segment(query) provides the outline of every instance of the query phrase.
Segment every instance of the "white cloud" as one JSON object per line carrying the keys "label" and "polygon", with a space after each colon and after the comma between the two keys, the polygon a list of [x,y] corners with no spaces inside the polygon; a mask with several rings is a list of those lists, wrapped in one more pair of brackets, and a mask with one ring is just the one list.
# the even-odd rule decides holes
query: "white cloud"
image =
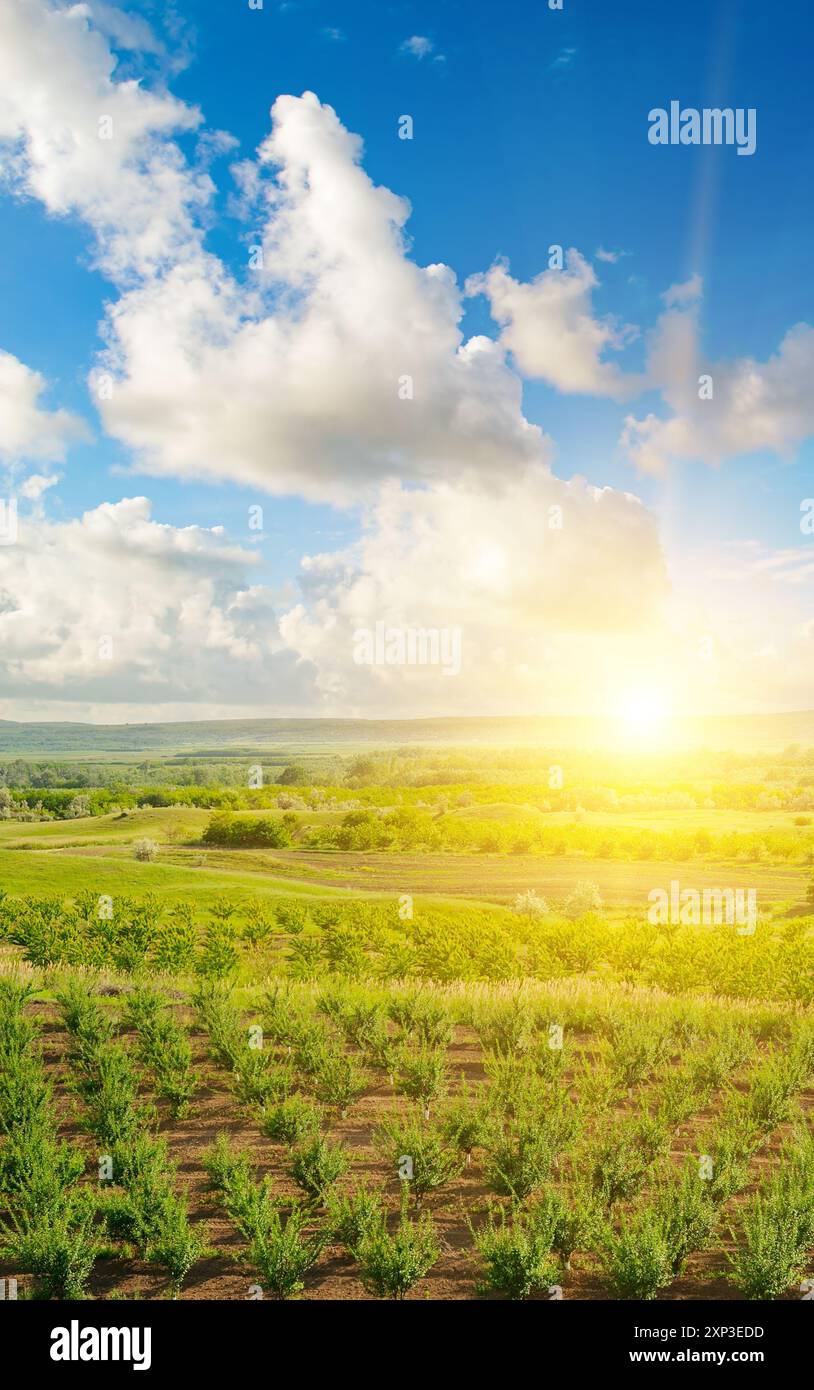
{"label": "white cloud", "polygon": [[[636,498],[607,489],[593,488],[577,477],[566,484],[541,468],[532,468],[503,490],[439,483],[419,491],[389,484],[369,514],[363,540],[346,550],[307,557],[302,566],[303,601],[281,616],[280,631],[287,644],[316,667],[318,691],[341,707],[367,711],[499,708],[553,708],[580,689],[599,689],[601,672],[616,679],[626,660],[653,654],[657,622],[668,592],[655,521]],[[358,666],[353,659],[354,633],[381,622],[390,627],[462,629],[463,667],[460,683],[443,676],[437,667]]]}
{"label": "white cloud", "polygon": [[435,46],[433,41],[426,36],[414,35],[403,41],[400,47],[402,51],[420,60],[432,54]]}
{"label": "white cloud", "polygon": [[701,278],[694,275],[686,284],[672,287],[663,296],[667,307],[648,340],[647,375],[651,385],[658,388],[673,416],[663,419],[652,413],[641,419],[628,415],[620,441],[642,473],[662,475],[673,462],[696,460],[714,466],[734,458],[762,450],[787,458],[814,432],[814,328],[802,322],[786,332],[776,353],[763,362],[747,357],[713,363],[704,358],[699,343],[699,308],[702,289]]}
{"label": "white cloud", "polygon": [[503,349],[484,336],[464,341],[459,328],[462,298],[452,270],[443,265],[418,266],[408,258],[403,228],[410,209],[405,200],[373,184],[360,166],[361,142],[344,129],[333,110],[310,95],[279,98],[273,108],[273,131],[260,149],[259,165],[238,169],[245,195],[261,202],[263,266],[240,284],[211,256],[196,255],[124,295],[109,311],[109,368],[117,379],[112,398],[101,406],[106,429],[128,445],[144,470],[184,477],[233,480],[263,489],[342,503],[355,499],[361,486],[393,475],[417,480],[486,472],[498,477],[549,454],[548,440],[522,417],[520,381],[506,364]]}
{"label": "white cloud", "polygon": [[0,644],[4,659],[0,687],[5,695],[93,700],[127,705],[143,701],[233,702],[237,691],[245,704],[274,699],[283,706],[305,696],[310,686],[307,670],[283,650],[268,590],[247,584],[244,576],[257,558],[228,543],[220,531],[190,527],[178,529],[152,521],[146,498],[132,498],[100,505],[76,520],[55,524],[21,518],[16,544],[0,548]]}
{"label": "white cloud", "polygon": [[44,378],[8,352],[0,351],[0,463],[13,465],[29,460],[61,462],[71,444],[88,436],[88,430],[83,421],[65,410],[47,411],[38,402],[46,387]]}
{"label": "white cloud", "polygon": [[484,293],[490,301],[492,315],[503,328],[500,343],[511,351],[520,370],[527,376],[543,380],[562,392],[595,394],[620,399],[639,393],[642,379],[625,373],[616,363],[604,360],[606,352],[623,348],[636,333],[630,325],[620,326],[611,318],[598,319],[593,315],[592,294],[599,282],[591,266],[574,248],[566,252],[565,269],[548,269],[526,284],[513,279],[504,263],[496,263],[487,274],[474,276],[466,283],[469,294]]}
{"label": "white cloud", "polygon": [[[206,173],[189,170],[177,146],[166,136],[198,127],[201,114],[168,94],[149,91],[135,79],[115,81],[116,61],[103,34],[91,26],[91,9],[85,4],[56,8],[36,0],[4,0],[0,10],[0,172],[21,193],[37,197],[54,216],[77,212],[96,232],[100,265],[115,279],[152,272],[172,260],[193,253],[201,240],[192,215],[208,203],[214,188]],[[111,16],[122,14],[113,6],[103,6],[109,30]]]}
{"label": "white cloud", "polygon": [[21,497],[27,500],[38,502],[48,489],[58,484],[59,480],[59,475],[47,475],[33,474],[26,479],[19,490]]}
{"label": "white cloud", "polygon": [[81,4],[74,8],[85,10],[92,20],[94,28],[111,39],[118,48],[159,55],[164,54],[164,47],[147,22],[142,16],[131,14],[105,0],[81,0]]}

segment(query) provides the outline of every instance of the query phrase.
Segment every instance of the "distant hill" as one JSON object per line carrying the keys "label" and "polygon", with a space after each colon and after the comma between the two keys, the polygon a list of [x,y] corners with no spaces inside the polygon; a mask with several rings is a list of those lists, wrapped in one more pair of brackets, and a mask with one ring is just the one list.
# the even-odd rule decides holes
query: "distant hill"
{"label": "distant hill", "polygon": [[[46,756],[188,752],[211,757],[238,751],[335,745],[392,746],[402,744],[492,744],[515,746],[606,748],[616,742],[612,721],[579,717],[486,717],[391,720],[335,719],[256,719],[108,725],[0,721],[0,755]],[[677,722],[669,743],[674,747],[707,747],[711,749],[779,750],[794,744],[814,747],[814,710],[779,714],[708,717]]]}

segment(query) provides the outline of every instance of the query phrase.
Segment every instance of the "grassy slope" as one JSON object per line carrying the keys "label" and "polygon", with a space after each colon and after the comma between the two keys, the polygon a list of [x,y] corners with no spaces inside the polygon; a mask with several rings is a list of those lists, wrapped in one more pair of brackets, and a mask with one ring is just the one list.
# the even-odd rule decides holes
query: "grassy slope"
{"label": "grassy slope", "polygon": [[[581,878],[595,882],[608,904],[642,907],[651,889],[668,886],[672,878],[692,887],[755,887],[759,903],[796,902],[803,898],[811,870],[802,866],[741,863],[619,861],[574,855],[552,858],[533,855],[386,853],[341,853],[334,851],[201,849],[197,844],[210,813],[188,808],[148,808],[131,814],[39,823],[0,822],[0,887],[11,893],[69,896],[81,890],[139,895],[146,891],[207,902],[222,894],[264,896],[296,892],[329,896],[348,892],[387,895],[414,893],[439,899],[505,903],[530,887],[551,898],[564,897]],[[586,813],[585,822],[667,829],[750,830],[790,826],[790,813],[666,812],[645,815]],[[144,865],[133,858],[132,843],[145,836],[161,846],[158,862]],[[573,823],[573,814],[546,815],[546,822]]]}

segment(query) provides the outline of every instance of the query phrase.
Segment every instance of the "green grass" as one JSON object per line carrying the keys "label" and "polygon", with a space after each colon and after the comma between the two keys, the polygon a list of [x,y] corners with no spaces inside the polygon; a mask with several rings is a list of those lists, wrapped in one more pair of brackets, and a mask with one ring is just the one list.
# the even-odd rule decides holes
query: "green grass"
{"label": "green grass", "polygon": [[91,890],[100,894],[141,896],[152,891],[168,899],[184,898],[205,905],[225,895],[238,900],[244,897],[260,898],[298,894],[318,896],[346,895],[338,890],[255,873],[223,872],[157,863],[140,863],[129,857],[89,856],[31,851],[5,851],[0,854],[0,887],[10,894],[67,898],[82,890]]}
{"label": "green grass", "polygon": [[209,818],[209,811],[183,807],[164,808],[143,808],[121,816],[117,813],[101,816],[39,822],[0,821],[0,847],[14,849],[42,843],[50,848],[77,845],[131,844],[135,840],[146,836],[160,843],[198,839]]}
{"label": "green grass", "polygon": [[[607,905],[643,907],[652,887],[667,887],[673,878],[689,886],[747,886],[756,888],[759,903],[801,902],[812,870],[802,865],[703,861],[679,862],[593,859],[581,854],[559,856],[328,850],[229,850],[197,845],[210,813],[192,808],[143,808],[128,814],[36,823],[0,821],[0,886],[10,893],[68,897],[85,888],[102,893],[140,894],[151,890],[171,897],[189,897],[204,904],[224,893],[237,897],[287,894],[389,896],[414,893],[424,900],[486,904],[510,904],[516,895],[531,888],[550,900],[566,896],[580,879],[595,881]],[[737,822],[737,828],[751,829],[759,812],[673,812],[640,817],[644,823],[671,828],[693,816],[707,824]],[[132,859],[132,843],[146,836],[160,845],[158,862],[143,864]],[[610,813],[585,813],[599,822],[618,823]],[[574,819],[564,812],[545,817],[561,824]],[[317,821],[319,813],[306,813],[304,820]]]}

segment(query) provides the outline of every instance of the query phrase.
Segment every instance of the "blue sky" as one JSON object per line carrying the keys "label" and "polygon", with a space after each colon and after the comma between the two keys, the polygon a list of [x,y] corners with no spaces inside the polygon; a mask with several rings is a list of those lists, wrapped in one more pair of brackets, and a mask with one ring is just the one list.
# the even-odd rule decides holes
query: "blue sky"
{"label": "blue sky", "polygon": [[[253,220],[235,214],[232,164],[255,158],[277,96],[313,91],[364,144],[363,167],[370,180],[409,200],[408,257],[421,267],[443,262],[461,285],[505,257],[513,281],[525,285],[547,269],[550,244],[576,248],[598,278],[589,300],[595,321],[634,325],[625,341],[604,353],[626,375],[647,371],[648,336],[665,314],[664,292],[699,275],[704,284],[694,312],[696,343],[705,363],[769,362],[794,324],[814,322],[814,280],[810,273],[814,126],[809,117],[812,6],[797,0],[773,8],[754,0],[694,0],[668,7],[637,0],[565,0],[562,12],[540,3],[327,3],[249,4],[180,0],[172,7],[135,0],[120,9],[149,22],[156,37],[139,52],[121,47],[107,5],[90,12],[118,60],[114,82],[138,75],[145,91],[166,92],[201,112],[205,129],[228,131],[239,143],[211,166],[214,183],[203,244],[243,283]],[[143,470],[141,450],[97,414],[86,382],[102,345],[99,328],[109,305],[132,288],[99,268],[93,222],[77,207],[59,216],[19,181],[3,200],[0,236],[0,347],[46,379],[39,405],[85,418],[93,438],[72,445],[41,505],[53,525],[125,495],[148,494],[154,520],[175,528],[220,526],[262,554],[250,581],[295,590],[300,555],[339,549],[359,537],[360,510],[292,489],[266,498],[265,536],[258,546],[246,530],[246,509],[264,490],[235,476],[208,480],[189,470]],[[672,583],[689,593],[714,584],[721,547],[731,542],[798,554],[800,503],[812,489],[810,429],[780,425],[778,449],[734,450],[713,464],[686,453],[655,475],[643,472],[620,442],[626,416],[670,418],[669,394],[661,382],[629,399],[563,388],[541,373],[520,369],[524,417],[549,436],[552,473],[639,496],[656,522]],[[744,159],[731,147],[656,147],[647,142],[647,112],[673,99],[687,106],[755,107],[758,149]],[[461,334],[500,337],[486,296],[464,298]],[[89,694],[79,678],[53,698],[123,705],[121,691]],[[797,626],[808,618],[803,586],[795,576],[789,584]],[[799,705],[804,685],[765,694],[768,703]],[[192,161],[200,130],[176,133],[177,149]],[[732,604],[754,609],[755,592],[748,577]],[[397,139],[397,119],[406,112],[414,119],[414,139]],[[355,692],[338,698],[349,709],[366,709],[368,696]],[[22,477],[31,460],[15,459],[12,478]],[[24,698],[24,680],[12,681],[14,701]],[[36,677],[37,702],[48,684]]]}

